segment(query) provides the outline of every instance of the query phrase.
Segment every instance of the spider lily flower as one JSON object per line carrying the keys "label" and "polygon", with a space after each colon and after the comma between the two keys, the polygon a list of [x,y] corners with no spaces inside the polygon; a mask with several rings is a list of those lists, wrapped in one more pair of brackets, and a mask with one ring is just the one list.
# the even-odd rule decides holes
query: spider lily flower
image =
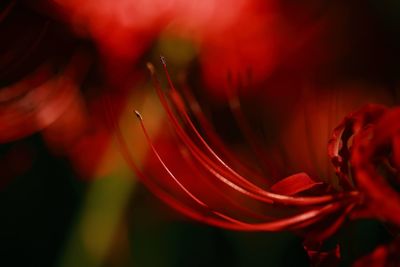
{"label": "spider lily flower", "polygon": [[[149,147],[151,156],[142,170],[135,162],[117,126],[116,133],[125,158],[141,180],[155,195],[178,211],[193,219],[210,225],[227,229],[245,231],[275,231],[289,230],[302,234],[305,239],[304,246],[313,264],[328,262],[334,265],[340,261],[340,249],[338,245],[333,251],[323,252],[318,244],[333,235],[346,219],[373,218],[399,226],[400,195],[397,189],[398,185],[399,149],[400,109],[374,104],[369,104],[354,112],[347,115],[333,131],[331,138],[327,141],[328,157],[337,176],[337,185],[332,187],[327,181],[313,179],[303,171],[278,180],[264,176],[238,159],[222,142],[202,111],[200,106],[187,88],[182,89],[182,94],[174,86],[167,70],[165,61],[162,57],[162,63],[169,85],[168,90],[163,90],[152,65],[148,64],[159,99],[166,113],[168,121],[174,132],[174,138],[163,134],[155,139],[150,136],[145,125],[145,119],[137,110],[135,113]],[[379,247],[374,253],[357,261],[358,266],[365,266],[365,261],[370,258],[382,262],[391,258],[391,249],[398,246],[397,241],[391,245]],[[237,108],[234,97],[230,99],[232,112],[241,125],[240,129],[252,139],[251,130]]]}
{"label": "spider lily flower", "polygon": [[[117,134],[124,155],[142,181],[149,187],[152,192],[175,209],[196,220],[212,225],[228,229],[247,231],[279,231],[284,230],[305,231],[310,239],[321,241],[333,234],[360,200],[360,193],[355,190],[334,191],[325,183],[311,179],[306,173],[297,173],[282,179],[272,184],[268,182],[264,184],[258,183],[259,179],[269,181],[268,177],[264,177],[241,162],[218,140],[217,135],[206,121],[187,91],[185,99],[173,85],[163,60],[163,65],[169,84],[169,90],[164,92],[154,72],[154,68],[151,64],[147,65],[151,71],[157,93],[167,115],[169,122],[175,133],[175,139],[166,138],[155,141],[150,136],[145,126],[145,120],[138,111],[135,111],[152,154],[146,168],[142,170],[134,163],[121,134]],[[200,130],[197,125],[206,126]],[[188,109],[189,102],[193,110]],[[315,195],[317,191],[325,193]]]}

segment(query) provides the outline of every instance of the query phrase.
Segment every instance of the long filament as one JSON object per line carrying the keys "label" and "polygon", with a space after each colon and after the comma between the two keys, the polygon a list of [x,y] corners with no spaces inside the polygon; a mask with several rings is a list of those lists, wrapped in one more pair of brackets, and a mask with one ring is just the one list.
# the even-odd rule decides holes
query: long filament
{"label": "long filament", "polygon": [[[202,137],[195,127],[188,115],[184,116],[197,137],[207,150],[229,173],[216,166],[215,162],[208,159],[192,142],[181,127],[178,121],[177,121],[170,108],[156,76],[155,77],[154,68],[152,65],[148,65],[153,77],[153,78],[157,92],[170,120],[173,124],[176,131],[195,156],[199,155],[204,160],[208,161],[210,165],[221,171],[226,175],[239,181],[243,187],[247,188],[250,192],[259,195],[257,196],[252,195],[261,201],[270,202],[271,200],[275,202],[281,202],[282,204],[305,205],[322,204],[347,195],[350,196],[357,194],[356,192],[340,193],[336,195],[328,195],[316,197],[292,197],[273,193],[266,191],[252,183],[229,167],[212,149]],[[164,60],[163,62],[163,66],[167,76],[171,90],[175,90],[169,75]],[[231,181],[229,185],[235,185],[237,190],[239,186]]]}
{"label": "long filament", "polygon": [[[144,125],[142,117],[139,112],[135,111],[136,114],[141,126],[146,139],[152,151],[168,174],[181,189],[183,191],[195,202],[206,209],[214,215],[225,220],[225,224],[219,221],[218,225],[229,226],[226,224],[230,223],[234,225],[236,229],[257,231],[258,230],[263,230],[274,231],[286,229],[290,229],[300,223],[305,226],[308,220],[312,220],[331,213],[341,207],[344,203],[339,202],[327,204],[323,207],[304,212],[300,214],[287,218],[265,223],[249,223],[238,220],[214,210],[188,190],[179,180],[167,166],[157,151],[152,142]],[[213,223],[217,221],[212,220]]]}

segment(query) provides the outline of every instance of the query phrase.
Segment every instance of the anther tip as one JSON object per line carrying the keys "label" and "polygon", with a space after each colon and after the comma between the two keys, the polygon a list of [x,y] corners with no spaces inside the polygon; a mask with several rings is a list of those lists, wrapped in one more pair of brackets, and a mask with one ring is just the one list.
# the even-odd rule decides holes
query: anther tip
{"label": "anther tip", "polygon": [[166,58],[164,56],[160,55],[160,59],[163,65],[166,65]]}
{"label": "anther tip", "polygon": [[138,119],[142,120],[142,116],[138,110],[134,110],[134,112]]}

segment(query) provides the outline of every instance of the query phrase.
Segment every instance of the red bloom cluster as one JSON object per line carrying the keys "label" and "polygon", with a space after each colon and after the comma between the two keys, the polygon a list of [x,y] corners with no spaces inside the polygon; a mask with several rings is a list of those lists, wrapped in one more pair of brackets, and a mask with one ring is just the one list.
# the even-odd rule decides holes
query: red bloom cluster
{"label": "red bloom cluster", "polygon": [[363,203],[371,214],[384,220],[390,221],[396,225],[400,225],[400,198],[399,194],[395,189],[399,186],[398,174],[399,161],[398,157],[399,151],[398,142],[400,130],[400,108],[389,109],[383,106],[369,105],[346,117],[342,123],[334,131],[334,136],[331,140],[329,146],[329,153],[341,182],[346,187],[356,188],[364,195]]}
{"label": "red bloom cluster", "polygon": [[[324,240],[332,235],[347,218],[358,218],[362,216],[371,216],[400,225],[400,198],[395,188],[398,184],[400,116],[400,109],[391,109],[376,105],[369,105],[347,116],[334,131],[328,146],[329,156],[339,179],[339,187],[334,189],[332,185],[313,180],[305,173],[298,173],[271,184],[271,179],[262,176],[238,160],[224,145],[205,118],[198,103],[188,91],[184,91],[184,98],[172,84],[163,59],[163,66],[169,82],[169,90],[165,92],[156,77],[153,66],[149,65],[158,95],[177,138],[161,138],[155,142],[150,139],[140,112],[136,113],[152,153],[145,170],[140,170],[132,160],[122,138],[119,138],[125,155],[144,183],[161,199],[179,211],[194,219],[215,226],[229,229],[249,231],[270,231],[293,230],[304,234],[310,247],[305,246],[312,252],[312,245]],[[320,258],[315,255],[311,258]]]}

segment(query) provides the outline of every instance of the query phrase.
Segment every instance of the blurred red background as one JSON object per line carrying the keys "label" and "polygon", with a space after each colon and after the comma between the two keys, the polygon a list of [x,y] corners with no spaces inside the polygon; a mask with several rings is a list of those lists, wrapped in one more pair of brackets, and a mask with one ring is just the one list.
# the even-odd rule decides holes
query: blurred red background
{"label": "blurred red background", "polygon": [[[146,68],[146,62],[153,62],[158,73],[162,73],[161,54],[167,59],[169,70],[177,87],[190,89],[202,108],[206,118],[238,160],[264,174],[272,175],[273,182],[298,172],[305,172],[313,179],[327,182],[337,186],[337,178],[327,156],[327,143],[333,130],[347,114],[370,102],[393,107],[399,102],[399,5],[394,1],[301,1],[263,0],[205,1],[166,0],[140,1],[126,0],[108,1],[45,0],[35,1],[5,0],[0,5],[0,211],[2,215],[0,235],[3,265],[8,266],[271,266],[310,265],[298,237],[290,233],[237,233],[216,229],[189,221],[154,198],[138,180],[124,157],[117,139],[120,133],[138,167],[151,167],[151,172],[157,176],[158,170],[132,110],[139,109],[154,143],[178,172],[188,172],[175,155],[176,147],[170,140],[170,129]],[[390,239],[390,231],[374,219],[349,223],[333,239],[342,246],[343,265],[348,265]],[[238,100],[246,122],[255,132],[256,145],[262,150],[261,156],[253,151],[234,116],[234,102]],[[165,78],[161,78],[162,85],[167,85]],[[115,124],[122,132],[115,132]]]}

